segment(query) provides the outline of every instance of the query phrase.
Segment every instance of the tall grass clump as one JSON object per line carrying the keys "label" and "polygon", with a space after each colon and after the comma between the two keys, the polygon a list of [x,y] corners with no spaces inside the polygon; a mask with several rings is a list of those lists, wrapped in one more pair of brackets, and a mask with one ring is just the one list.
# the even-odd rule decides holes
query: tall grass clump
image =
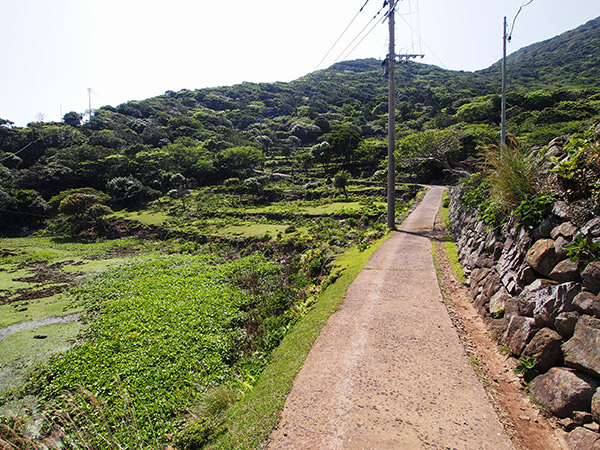
{"label": "tall grass clump", "polygon": [[536,181],[540,167],[540,159],[535,152],[524,151],[514,139],[506,145],[488,147],[483,154],[484,159],[483,166],[490,184],[491,199],[499,208],[503,212],[510,212],[523,202],[535,197],[538,193]]}
{"label": "tall grass clump", "polygon": [[17,417],[3,418],[0,422],[0,449],[5,450],[101,450],[109,449],[122,450],[128,449],[135,450],[170,448],[160,444],[158,435],[154,432],[149,435],[144,435],[135,413],[133,404],[137,399],[121,387],[120,394],[123,399],[121,407],[117,409],[112,408],[103,400],[84,388],[80,387],[72,392],[63,391],[60,395],[60,402],[51,402],[46,404],[45,411],[32,422]]}
{"label": "tall grass clump", "polygon": [[517,142],[513,140],[508,145],[488,147],[482,154],[481,171],[463,182],[464,192],[461,202],[466,205],[477,209],[479,219],[495,230],[499,229],[509,216],[513,213],[517,216],[518,223],[528,229],[532,229],[545,218],[552,200],[551,195],[541,193],[539,179],[539,172],[542,160],[536,152],[527,152],[521,149]]}

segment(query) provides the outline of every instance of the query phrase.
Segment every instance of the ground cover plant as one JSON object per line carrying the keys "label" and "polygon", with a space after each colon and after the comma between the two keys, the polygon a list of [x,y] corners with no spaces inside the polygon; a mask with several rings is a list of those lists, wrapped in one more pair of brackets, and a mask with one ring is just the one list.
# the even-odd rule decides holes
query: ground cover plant
{"label": "ground cover plant", "polygon": [[0,238],[0,357],[2,370],[0,370],[0,412],[15,412],[30,404],[29,398],[24,401],[13,401],[13,394],[19,390],[26,378],[31,367],[44,362],[54,353],[67,350],[74,342],[82,328],[82,324],[78,320],[78,314],[83,311],[83,307],[72,303],[72,289],[94,274],[121,263],[131,255],[154,251],[148,243],[130,239],[101,242],[68,242],[47,238]]}
{"label": "ground cover plant", "polygon": [[119,385],[135,399],[132,407],[139,423],[141,436],[149,442],[155,433],[161,436],[174,431],[173,417],[199,397],[204,387],[230,383],[255,376],[267,359],[269,352],[279,341],[270,334],[276,334],[292,320],[294,314],[278,317],[300,292],[285,283],[281,265],[267,261],[260,253],[220,264],[211,256],[172,255],[138,260],[103,273],[79,292],[78,296],[86,310],[85,322],[89,324],[81,343],[36,374],[33,384],[40,387],[42,397],[54,398],[64,390],[73,391],[82,385],[117,409],[122,408]]}

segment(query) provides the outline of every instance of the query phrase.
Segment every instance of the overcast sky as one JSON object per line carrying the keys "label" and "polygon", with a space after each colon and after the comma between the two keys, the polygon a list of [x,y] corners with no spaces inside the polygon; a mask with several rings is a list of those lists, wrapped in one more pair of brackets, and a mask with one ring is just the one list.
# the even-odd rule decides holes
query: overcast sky
{"label": "overcast sky", "polygon": [[[71,110],[83,113],[88,107],[88,88],[92,89],[92,108],[160,95],[167,90],[191,89],[235,84],[244,81],[259,82],[290,81],[339,60],[372,57],[382,59],[387,51],[387,25],[382,23],[383,13],[370,22],[382,7],[384,0],[369,0],[350,28],[319,67],[320,62],[363,5],[366,0],[93,0],[0,0],[0,41],[3,45],[0,63],[0,118],[11,120],[20,126],[43,117],[44,121],[56,121]],[[489,66],[502,57],[502,18],[507,15],[510,25],[520,6],[530,0],[402,0],[397,7],[397,53],[423,53],[427,56],[421,61],[454,70],[478,70]],[[519,14],[508,50],[512,52],[524,46],[550,38],[600,16],[600,0],[534,0]],[[362,29],[373,30],[366,38],[354,40]]]}

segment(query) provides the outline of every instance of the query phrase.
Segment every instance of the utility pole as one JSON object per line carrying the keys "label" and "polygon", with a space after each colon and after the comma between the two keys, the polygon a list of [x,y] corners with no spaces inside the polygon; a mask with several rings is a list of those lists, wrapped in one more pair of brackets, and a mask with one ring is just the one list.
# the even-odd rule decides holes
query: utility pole
{"label": "utility pole", "polygon": [[388,23],[389,21],[389,38],[388,65],[389,76],[388,95],[388,170],[387,215],[387,226],[390,230],[395,228],[395,162],[394,158],[395,142],[395,63],[396,56],[395,53],[395,15],[394,11],[395,5],[395,0],[388,0],[389,8]]}
{"label": "utility pole", "polygon": [[395,228],[395,160],[394,158],[395,144],[395,70],[396,58],[399,58],[399,62],[406,62],[410,59],[418,57],[425,57],[421,54],[407,54],[395,55],[395,10],[396,0],[387,0],[389,5],[388,19],[389,25],[389,49],[386,62],[385,72],[389,76],[388,95],[388,170],[387,215],[387,226],[390,230]]}
{"label": "utility pole", "polygon": [[501,149],[506,145],[506,58],[507,36],[507,19],[504,15],[503,30],[503,48],[502,71],[502,89],[501,112]]}
{"label": "utility pole", "polygon": [[89,110],[89,122],[91,122],[92,113],[91,100],[91,88],[87,88],[88,92],[88,96]]}

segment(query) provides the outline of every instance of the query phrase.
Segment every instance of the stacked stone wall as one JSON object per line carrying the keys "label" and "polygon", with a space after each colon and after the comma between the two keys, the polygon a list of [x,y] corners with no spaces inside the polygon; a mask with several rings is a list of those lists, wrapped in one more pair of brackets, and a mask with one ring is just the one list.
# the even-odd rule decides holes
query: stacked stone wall
{"label": "stacked stone wall", "polygon": [[[477,210],[461,204],[461,187],[455,187],[450,190],[450,219],[458,247],[460,261],[467,274],[472,301],[482,313],[489,316],[493,330],[514,357],[535,361],[535,368],[540,374],[530,383],[530,391],[534,399],[562,419],[567,428],[585,425],[585,433],[598,431],[600,420],[600,310],[600,261],[584,262],[571,260],[566,247],[576,239],[583,238],[596,242],[600,241],[600,218],[595,218],[577,226],[570,216],[568,205],[562,202],[554,203],[552,213],[534,230],[527,230],[518,225],[516,218],[509,218],[499,231],[490,230],[488,225],[478,220]],[[600,434],[589,438],[600,439]]]}

